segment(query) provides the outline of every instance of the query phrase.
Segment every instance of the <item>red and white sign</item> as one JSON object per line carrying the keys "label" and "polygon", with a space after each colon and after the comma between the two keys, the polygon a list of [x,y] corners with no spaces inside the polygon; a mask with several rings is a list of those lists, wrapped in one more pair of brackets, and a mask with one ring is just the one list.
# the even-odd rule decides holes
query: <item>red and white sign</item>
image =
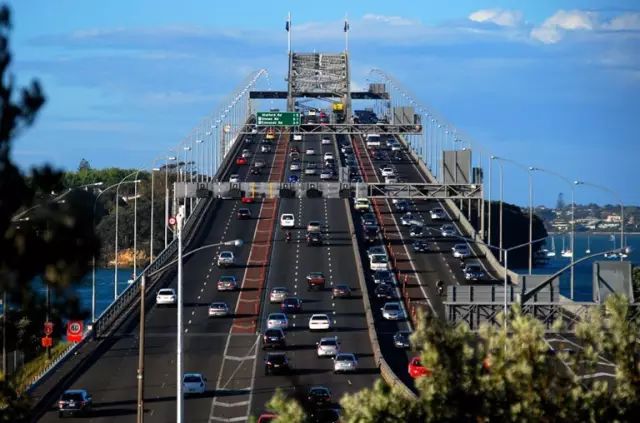
{"label": "red and white sign", "polygon": [[177,222],[176,217],[172,216],[170,216],[168,221],[169,225],[173,226],[176,225]]}
{"label": "red and white sign", "polygon": [[44,328],[43,330],[45,335],[48,336],[52,335],[54,326],[53,322],[52,322],[46,321],[48,322],[44,322]]}
{"label": "red and white sign", "polygon": [[70,321],[67,325],[67,340],[71,342],[79,342],[82,340],[83,328],[83,321]]}
{"label": "red and white sign", "polygon": [[43,348],[47,348],[52,347],[52,338],[48,336],[46,336],[41,338],[41,344]]}

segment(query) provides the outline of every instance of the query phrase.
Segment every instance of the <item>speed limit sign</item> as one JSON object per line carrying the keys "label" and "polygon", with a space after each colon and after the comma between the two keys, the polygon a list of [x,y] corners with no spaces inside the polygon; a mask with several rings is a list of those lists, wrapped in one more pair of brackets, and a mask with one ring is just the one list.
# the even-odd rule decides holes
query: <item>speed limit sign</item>
{"label": "speed limit sign", "polygon": [[170,218],[169,216],[168,224],[172,226],[176,225],[177,221],[175,216],[171,216]]}
{"label": "speed limit sign", "polygon": [[70,321],[67,326],[67,340],[71,342],[79,342],[82,340],[83,326],[83,321]]}

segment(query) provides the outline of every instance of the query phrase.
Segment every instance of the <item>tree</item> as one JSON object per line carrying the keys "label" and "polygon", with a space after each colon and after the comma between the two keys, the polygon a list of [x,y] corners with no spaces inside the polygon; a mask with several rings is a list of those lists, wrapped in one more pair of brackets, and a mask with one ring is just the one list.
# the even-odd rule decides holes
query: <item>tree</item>
{"label": "tree", "polygon": [[[51,287],[56,299],[56,311],[70,318],[81,315],[76,302],[71,299],[67,287],[87,272],[90,259],[98,246],[98,241],[94,234],[91,216],[91,203],[86,192],[70,192],[63,202],[55,202],[50,196],[51,191],[57,191],[62,185],[62,173],[47,166],[32,169],[29,176],[24,176],[11,160],[10,152],[12,140],[35,121],[38,112],[45,102],[45,98],[37,80],[20,90],[17,100],[13,100],[14,91],[13,78],[8,71],[11,60],[9,48],[10,14],[8,7],[1,6],[0,13],[0,235],[0,290],[6,299],[5,307],[11,309],[12,323],[19,323],[12,328],[6,327],[7,336],[11,329],[22,342],[31,338],[30,328],[35,327],[41,328],[43,321],[34,322],[31,311],[42,303],[42,297],[34,294],[33,283],[38,275],[43,282]],[[18,395],[2,373],[2,388],[0,395],[0,417],[2,421],[18,422],[28,420],[28,397]],[[23,212],[28,216],[28,220],[16,218]]]}
{"label": "tree", "polygon": [[78,166],[78,172],[85,172],[91,170],[91,167],[89,161],[85,160],[87,159],[82,158]]}

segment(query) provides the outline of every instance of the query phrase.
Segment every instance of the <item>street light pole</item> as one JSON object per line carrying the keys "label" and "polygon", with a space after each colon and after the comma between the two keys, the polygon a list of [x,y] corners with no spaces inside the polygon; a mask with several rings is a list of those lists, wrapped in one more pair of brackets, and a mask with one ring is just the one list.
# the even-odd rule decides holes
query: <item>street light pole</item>
{"label": "street light pole", "polygon": [[145,310],[146,276],[143,274],[141,278],[140,289],[140,310],[139,333],[139,349],[138,360],[137,383],[137,423],[144,423],[144,360],[145,338]]}
{"label": "street light pole", "polygon": [[177,423],[183,423],[183,388],[182,384],[183,372],[183,356],[182,352],[183,332],[183,274],[182,251],[182,232],[184,216],[184,211],[186,205],[179,207],[179,211],[176,217],[177,223],[178,253],[178,266],[177,319],[177,337],[176,360],[176,397],[177,403],[176,414],[176,419]]}
{"label": "street light pole", "polygon": [[167,156],[165,164],[165,217],[163,227],[164,225],[164,246],[166,250],[168,243],[168,230],[169,208],[169,192],[168,175],[169,161],[177,161],[177,156]]}
{"label": "street light pole", "polygon": [[114,300],[117,299],[118,293],[118,234],[119,212],[119,189],[121,184],[127,179],[135,174],[136,174],[140,171],[136,171],[126,176],[117,184],[116,189],[116,199],[115,197],[116,205],[116,214],[115,237],[114,248],[115,256],[114,261],[115,259],[114,284]]}

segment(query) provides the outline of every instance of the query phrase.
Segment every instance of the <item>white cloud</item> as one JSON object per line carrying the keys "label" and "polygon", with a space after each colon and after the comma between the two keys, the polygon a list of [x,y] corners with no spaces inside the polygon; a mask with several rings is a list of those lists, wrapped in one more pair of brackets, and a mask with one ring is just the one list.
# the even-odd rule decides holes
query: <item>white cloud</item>
{"label": "white cloud", "polygon": [[413,25],[417,24],[417,21],[402,17],[398,16],[391,16],[371,14],[365,14],[362,19],[365,21],[371,21],[388,24],[394,26],[404,26]]}
{"label": "white cloud", "polygon": [[559,42],[563,38],[565,31],[590,31],[598,27],[597,15],[593,12],[574,10],[567,11],[563,10],[559,10],[555,14],[548,18],[539,26],[532,29],[530,36],[534,39],[542,42],[546,44],[551,44]]}
{"label": "white cloud", "polygon": [[493,9],[482,9],[472,13],[468,17],[469,20],[482,23],[487,22],[493,23],[499,26],[513,27],[519,24],[522,20],[522,12],[513,10]]}
{"label": "white cloud", "polygon": [[624,13],[612,19],[609,22],[604,24],[603,28],[610,30],[623,30],[640,30],[640,13]]}

